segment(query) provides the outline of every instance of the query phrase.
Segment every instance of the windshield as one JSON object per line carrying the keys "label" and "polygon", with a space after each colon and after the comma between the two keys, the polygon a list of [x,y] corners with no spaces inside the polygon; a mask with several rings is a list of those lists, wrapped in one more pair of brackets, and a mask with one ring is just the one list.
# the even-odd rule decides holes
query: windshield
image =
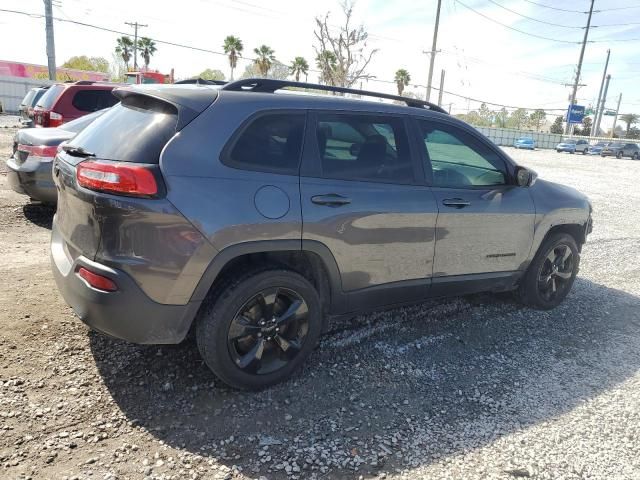
{"label": "windshield", "polygon": [[103,109],[84,116],[74,120],[65,124],[61,128],[66,131],[74,133],[78,133],[91,123],[96,119],[105,113],[109,109]]}
{"label": "windshield", "polygon": [[46,109],[51,109],[55,103],[60,94],[64,89],[64,85],[54,85],[48,89],[43,95],[38,102],[36,106]]}

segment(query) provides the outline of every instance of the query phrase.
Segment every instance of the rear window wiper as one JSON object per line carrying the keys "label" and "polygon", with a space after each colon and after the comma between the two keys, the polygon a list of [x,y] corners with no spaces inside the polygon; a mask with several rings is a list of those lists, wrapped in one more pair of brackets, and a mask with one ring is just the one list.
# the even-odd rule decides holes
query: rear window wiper
{"label": "rear window wiper", "polygon": [[82,157],[94,157],[97,156],[93,153],[86,150],[82,147],[73,146],[69,145],[64,145],[62,148],[65,152],[73,156]]}

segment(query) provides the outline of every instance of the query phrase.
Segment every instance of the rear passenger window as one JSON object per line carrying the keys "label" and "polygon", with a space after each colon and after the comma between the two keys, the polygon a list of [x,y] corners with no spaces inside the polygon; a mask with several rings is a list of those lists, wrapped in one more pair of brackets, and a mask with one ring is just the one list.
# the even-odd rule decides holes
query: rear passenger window
{"label": "rear passenger window", "polygon": [[414,172],[409,150],[406,131],[402,118],[362,114],[318,114],[316,134],[323,176],[333,178],[348,180],[375,181],[393,183],[410,183],[414,181]]}
{"label": "rear passenger window", "polygon": [[119,101],[112,93],[110,90],[81,90],[76,92],[72,102],[73,106],[77,109],[84,112],[92,112],[113,106]]}
{"label": "rear passenger window", "polygon": [[297,174],[301,153],[305,121],[305,113],[277,113],[261,115],[253,120],[240,134],[228,153],[223,158],[223,163],[234,168],[288,174]]}

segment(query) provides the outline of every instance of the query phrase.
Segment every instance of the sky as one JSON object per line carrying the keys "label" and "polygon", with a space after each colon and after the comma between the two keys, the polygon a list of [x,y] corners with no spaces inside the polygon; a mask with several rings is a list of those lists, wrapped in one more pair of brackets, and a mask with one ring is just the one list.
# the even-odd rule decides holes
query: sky
{"label": "sky", "polygon": [[[587,20],[588,0],[442,0],[442,5],[433,82],[438,87],[441,70],[446,70],[444,91],[506,106],[546,109],[549,116],[561,114],[568,104],[570,88],[563,83],[572,83]],[[242,38],[246,56],[253,56],[253,48],[265,44],[274,49],[277,59],[288,65],[295,56],[304,56],[314,68],[314,17],[330,13],[330,25],[341,25],[342,17],[339,0],[317,0],[310,2],[295,0],[188,0],[172,1],[154,0],[54,0],[54,16],[92,24],[123,32],[134,32],[125,22],[137,21],[149,25],[140,30],[140,35],[219,52],[227,34]],[[412,80],[407,90],[423,96],[428,74],[429,56],[423,52],[430,50],[435,22],[437,0],[356,0],[353,23],[364,25],[369,34],[366,49],[378,49],[367,73],[376,77],[362,84],[362,88],[395,93],[393,78],[396,69],[407,68]],[[578,104],[595,104],[600,86],[607,49],[611,49],[609,72],[612,76],[606,106],[615,110],[618,95],[622,93],[621,113],[640,113],[640,55],[640,0],[596,0],[589,39],[585,52],[581,82],[587,85],[577,91]],[[46,65],[44,20],[0,11],[0,59]],[[57,63],[61,64],[73,55],[101,56],[111,60],[118,34],[57,21],[54,25]],[[194,76],[208,67],[230,74],[226,56],[160,44],[149,65],[166,74],[173,67],[178,78]],[[44,9],[42,0],[0,0],[0,8],[42,14]],[[478,102],[443,93],[443,104],[455,114],[479,107]],[[251,60],[241,59],[238,71],[242,71]],[[317,81],[317,73],[310,71],[309,81]],[[430,99],[437,102],[437,91],[433,91]],[[612,118],[605,117],[605,128]]]}

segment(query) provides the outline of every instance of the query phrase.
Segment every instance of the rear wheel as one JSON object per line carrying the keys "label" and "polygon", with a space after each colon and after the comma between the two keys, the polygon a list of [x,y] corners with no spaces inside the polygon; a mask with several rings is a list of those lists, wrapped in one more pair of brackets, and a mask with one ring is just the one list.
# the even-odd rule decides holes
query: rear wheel
{"label": "rear wheel", "polygon": [[586,148],[582,150],[582,154],[585,155],[587,153],[587,149]]}
{"label": "rear wheel", "polygon": [[639,153],[637,152],[635,152],[632,157],[633,160],[638,160],[639,156]]}
{"label": "rear wheel", "polygon": [[579,268],[579,251],[574,238],[570,235],[562,233],[552,235],[544,241],[524,277],[519,288],[520,297],[523,303],[534,308],[546,310],[554,308],[561,303],[570,291]]}
{"label": "rear wheel", "polygon": [[313,285],[299,274],[286,270],[270,270],[246,275],[231,283],[218,298],[207,305],[197,321],[196,338],[201,355],[208,366],[222,381],[235,388],[253,390],[264,388],[284,380],[303,363],[316,345],[320,336],[322,323],[322,311],[320,299]]}
{"label": "rear wheel", "polygon": [[616,158],[619,159],[621,159],[623,155],[623,153],[624,152],[620,151],[616,154]]}

